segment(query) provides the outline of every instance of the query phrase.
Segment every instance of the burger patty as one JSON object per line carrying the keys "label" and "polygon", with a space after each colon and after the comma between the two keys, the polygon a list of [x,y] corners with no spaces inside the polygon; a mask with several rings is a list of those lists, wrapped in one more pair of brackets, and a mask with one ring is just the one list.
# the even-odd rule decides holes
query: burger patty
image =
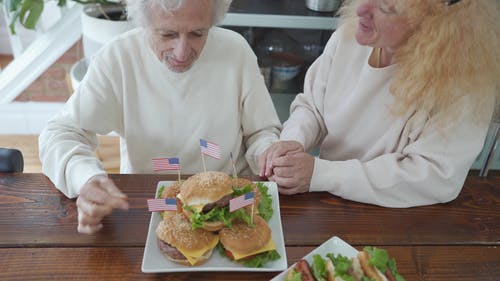
{"label": "burger patty", "polygon": [[185,259],[185,256],[179,251],[174,247],[163,241],[159,241],[159,246],[161,251],[165,252],[167,255],[173,259],[177,259],[180,260]]}
{"label": "burger patty", "polygon": [[228,205],[229,205],[229,201],[232,199],[232,195],[230,194],[223,197],[217,201],[216,202],[205,205],[203,209],[202,210],[203,213],[206,213],[216,207],[224,207]]}

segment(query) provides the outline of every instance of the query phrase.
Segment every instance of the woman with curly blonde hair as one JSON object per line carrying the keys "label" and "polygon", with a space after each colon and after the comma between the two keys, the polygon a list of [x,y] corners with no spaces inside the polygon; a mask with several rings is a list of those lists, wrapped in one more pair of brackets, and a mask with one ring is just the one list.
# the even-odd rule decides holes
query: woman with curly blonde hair
{"label": "woman with curly blonde hair", "polygon": [[[282,195],[311,191],[325,191],[350,200],[391,207],[406,207],[446,202],[454,199],[459,193],[469,169],[482,148],[499,94],[500,86],[500,3],[495,0],[356,0],[345,1],[341,10],[342,24],[330,39],[323,53],[307,71],[303,93],[298,95],[292,104],[290,119],[285,123],[279,142],[270,147],[259,159],[260,174],[277,182]],[[320,146],[319,158],[315,158],[306,152]]]}

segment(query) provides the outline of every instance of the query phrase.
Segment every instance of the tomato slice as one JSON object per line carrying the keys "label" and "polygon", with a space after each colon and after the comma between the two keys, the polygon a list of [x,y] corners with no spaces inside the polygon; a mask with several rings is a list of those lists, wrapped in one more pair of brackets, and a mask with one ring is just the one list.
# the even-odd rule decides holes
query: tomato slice
{"label": "tomato slice", "polygon": [[233,260],[234,260],[234,256],[233,255],[229,250],[225,249],[225,252],[228,257]]}

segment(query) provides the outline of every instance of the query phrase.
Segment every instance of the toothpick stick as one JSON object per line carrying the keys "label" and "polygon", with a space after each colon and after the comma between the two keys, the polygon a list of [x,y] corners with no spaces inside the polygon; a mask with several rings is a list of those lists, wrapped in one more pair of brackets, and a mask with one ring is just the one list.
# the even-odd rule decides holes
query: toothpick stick
{"label": "toothpick stick", "polygon": [[233,178],[237,178],[237,174],[236,170],[235,163],[232,152],[230,152],[230,156],[231,162],[233,169]]}
{"label": "toothpick stick", "polygon": [[253,224],[254,210],[254,205],[256,204],[252,203],[251,212],[251,224]]}
{"label": "toothpick stick", "polygon": [[203,152],[201,152],[201,156],[203,165],[204,172],[206,172],[206,168],[204,156]]}

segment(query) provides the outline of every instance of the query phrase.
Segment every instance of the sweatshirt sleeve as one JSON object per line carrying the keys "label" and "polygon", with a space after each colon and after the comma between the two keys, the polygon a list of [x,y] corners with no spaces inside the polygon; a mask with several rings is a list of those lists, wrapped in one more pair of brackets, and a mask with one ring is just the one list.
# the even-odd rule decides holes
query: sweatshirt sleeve
{"label": "sweatshirt sleeve", "polygon": [[253,173],[258,175],[258,157],[273,143],[278,141],[282,126],[277,114],[269,93],[265,85],[264,81],[257,64],[257,59],[249,47],[248,52],[247,60],[243,68],[243,72],[245,76],[243,79],[243,94],[241,114],[242,118],[243,142],[246,149],[245,157]]}
{"label": "sweatshirt sleeve", "polygon": [[90,67],[84,79],[78,88],[68,101],[61,111],[50,120],[39,136],[39,155],[42,165],[42,172],[49,177],[56,187],[69,198],[77,197],[82,186],[91,177],[98,174],[105,174],[103,167],[96,155],[96,149],[98,145],[98,140],[96,134],[107,134],[115,128],[121,111],[113,94],[113,86],[106,74],[112,72],[107,72],[97,67],[98,63],[93,62]]}
{"label": "sweatshirt sleeve", "polygon": [[336,34],[334,33],[326,46],[324,51],[309,68],[306,74],[304,84],[304,93],[298,94],[292,103],[290,109],[290,117],[285,123],[280,139],[284,141],[289,140],[294,140],[300,142],[304,147],[306,151],[312,150],[319,145],[327,134],[326,126],[322,116],[324,111],[323,107],[326,87],[333,56],[336,50],[337,38]]}
{"label": "sweatshirt sleeve", "polygon": [[346,199],[389,207],[407,207],[447,202],[456,198],[460,192],[471,165],[481,150],[487,133],[489,122],[485,121],[479,122],[463,98],[461,114],[455,119],[448,122],[440,120],[442,114],[437,114],[428,119],[421,131],[418,135],[410,133],[408,144],[398,153],[387,153],[365,162],[355,159],[344,161],[332,161],[316,158],[310,187],[310,191],[326,191]]}

